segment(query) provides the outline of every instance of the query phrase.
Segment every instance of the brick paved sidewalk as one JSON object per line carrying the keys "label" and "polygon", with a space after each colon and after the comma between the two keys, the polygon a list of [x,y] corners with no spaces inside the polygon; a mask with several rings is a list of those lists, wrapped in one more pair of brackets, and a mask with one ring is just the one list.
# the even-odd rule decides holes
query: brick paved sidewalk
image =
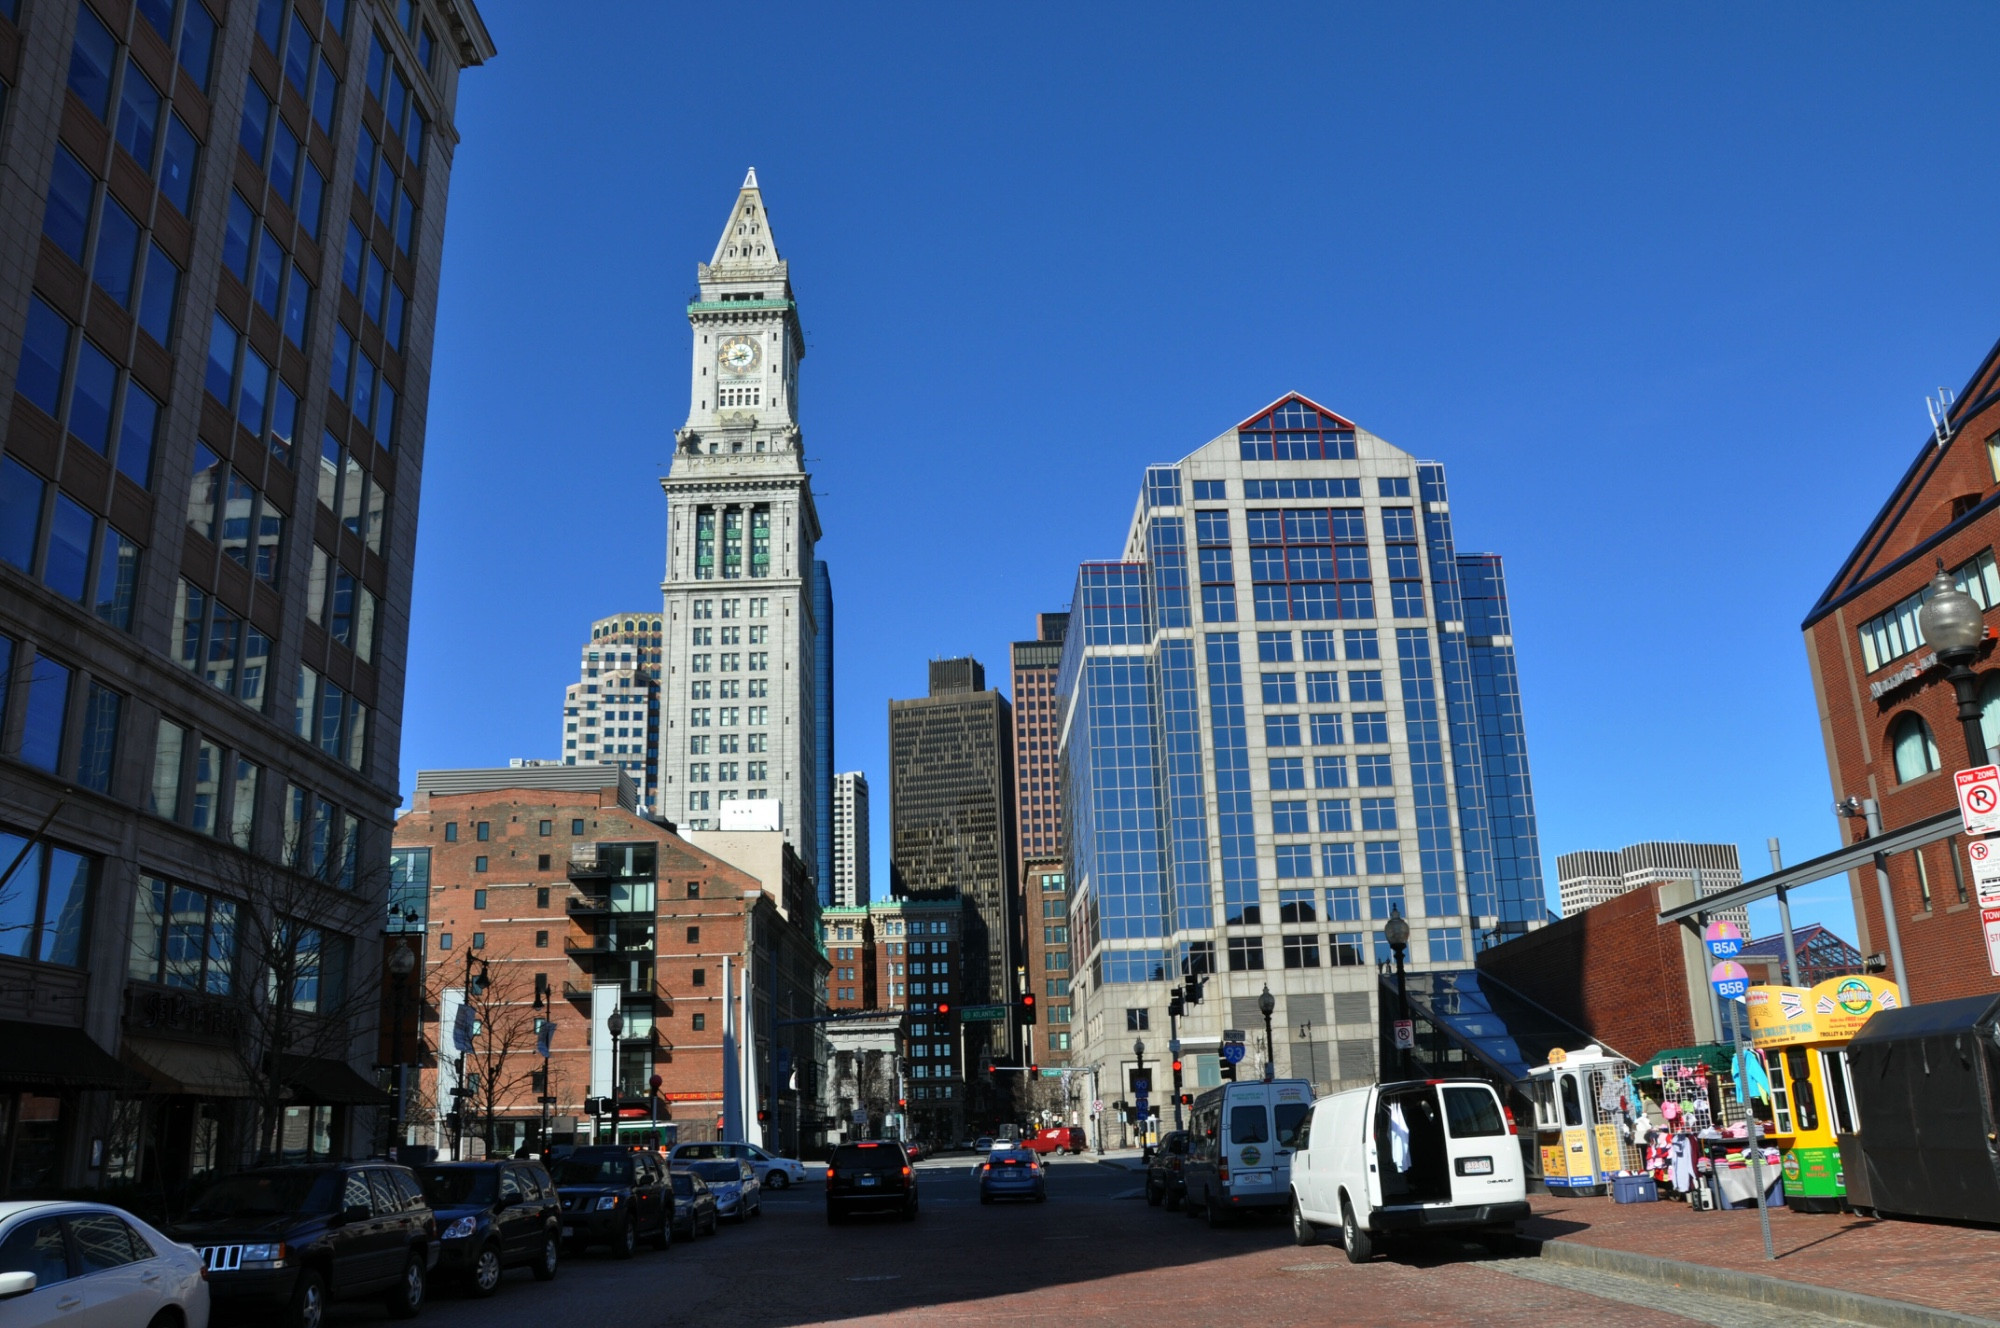
{"label": "brick paved sidewalk", "polygon": [[1531,1195],[1535,1215],[1522,1226],[1524,1235],[1751,1273],[1977,1316],[1993,1316],[2000,1307],[2000,1230],[1927,1222],[1797,1213],[1785,1207],[1770,1211],[1776,1261],[1765,1261],[1756,1209],[1694,1212],[1679,1202],[1618,1205],[1612,1199]]}

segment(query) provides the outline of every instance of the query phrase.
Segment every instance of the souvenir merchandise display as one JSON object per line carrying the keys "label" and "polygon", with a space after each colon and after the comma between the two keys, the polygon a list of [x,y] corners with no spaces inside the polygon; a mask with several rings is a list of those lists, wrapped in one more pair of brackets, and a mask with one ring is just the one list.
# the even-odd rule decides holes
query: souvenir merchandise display
{"label": "souvenir merchandise display", "polygon": [[1699,1048],[1689,1048],[1687,1055],[1667,1056],[1651,1062],[1635,1085],[1643,1084],[1649,1102],[1644,1100],[1641,1170],[1655,1180],[1663,1195],[1670,1193],[1700,1210],[1714,1206],[1709,1180],[1719,1162],[1727,1166],[1728,1140],[1748,1133],[1742,1106],[1736,1099],[1735,1074],[1715,1068]]}

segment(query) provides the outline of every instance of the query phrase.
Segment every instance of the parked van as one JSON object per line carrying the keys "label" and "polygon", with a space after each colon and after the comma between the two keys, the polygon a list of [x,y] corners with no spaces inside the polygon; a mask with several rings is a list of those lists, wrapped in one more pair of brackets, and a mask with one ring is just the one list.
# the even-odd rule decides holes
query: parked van
{"label": "parked van", "polygon": [[1348,1260],[1359,1264],[1371,1258],[1382,1237],[1391,1233],[1466,1232],[1496,1244],[1513,1236],[1518,1222],[1529,1215],[1523,1163],[1514,1123],[1493,1087],[1484,1081],[1468,1079],[1389,1083],[1332,1095],[1315,1103],[1298,1136],[1290,1170],[1292,1217],[1297,1244],[1313,1245],[1323,1227],[1338,1227]]}
{"label": "parked van", "polygon": [[1289,1200],[1290,1169],[1296,1138],[1312,1107],[1311,1082],[1301,1079],[1280,1079],[1269,1082],[1226,1083],[1199,1096],[1193,1105],[1189,1131],[1190,1144],[1184,1168],[1185,1210],[1190,1216],[1205,1216],[1211,1226],[1221,1225],[1235,1213],[1258,1209],[1282,1209]]}

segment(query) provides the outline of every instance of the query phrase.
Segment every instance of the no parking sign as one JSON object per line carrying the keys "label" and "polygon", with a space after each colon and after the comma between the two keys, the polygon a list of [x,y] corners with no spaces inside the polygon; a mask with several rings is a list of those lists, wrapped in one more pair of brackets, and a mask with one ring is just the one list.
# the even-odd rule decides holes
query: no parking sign
{"label": "no parking sign", "polygon": [[2000,832],[2000,766],[1985,765],[1955,772],[1954,782],[1962,817],[1964,831],[1969,835],[1982,835]]}

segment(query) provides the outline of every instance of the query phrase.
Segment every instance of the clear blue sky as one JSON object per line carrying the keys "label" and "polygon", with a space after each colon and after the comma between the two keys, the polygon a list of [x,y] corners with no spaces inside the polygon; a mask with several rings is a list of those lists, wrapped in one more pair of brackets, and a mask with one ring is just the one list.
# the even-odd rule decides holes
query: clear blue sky
{"label": "clear blue sky", "polygon": [[[1656,837],[1737,841],[1754,875],[1774,833],[1795,861],[1838,843],[1798,623],[1925,437],[1924,394],[1963,382],[1996,335],[1994,81],[1961,57],[2000,45],[2000,11],[1968,5],[1562,6],[1214,6],[790,6],[481,0],[501,56],[463,79],[430,412],[402,772],[558,754],[561,692],[594,615],[657,607],[664,543],[661,475],[686,412],[687,298],[749,164],[757,168],[808,333],[800,402],[838,600],[838,764],[871,776],[878,845],[886,845],[886,699],[922,694],[928,657],[972,653],[1005,686],[1007,645],[1068,599],[1078,560],[1116,555],[1146,462],[1178,458],[1286,390],[1302,390],[1406,450],[1447,464],[1460,547],[1506,555],[1548,879],[1555,853]],[[1852,930],[1844,882],[1811,891],[1796,912]]]}

